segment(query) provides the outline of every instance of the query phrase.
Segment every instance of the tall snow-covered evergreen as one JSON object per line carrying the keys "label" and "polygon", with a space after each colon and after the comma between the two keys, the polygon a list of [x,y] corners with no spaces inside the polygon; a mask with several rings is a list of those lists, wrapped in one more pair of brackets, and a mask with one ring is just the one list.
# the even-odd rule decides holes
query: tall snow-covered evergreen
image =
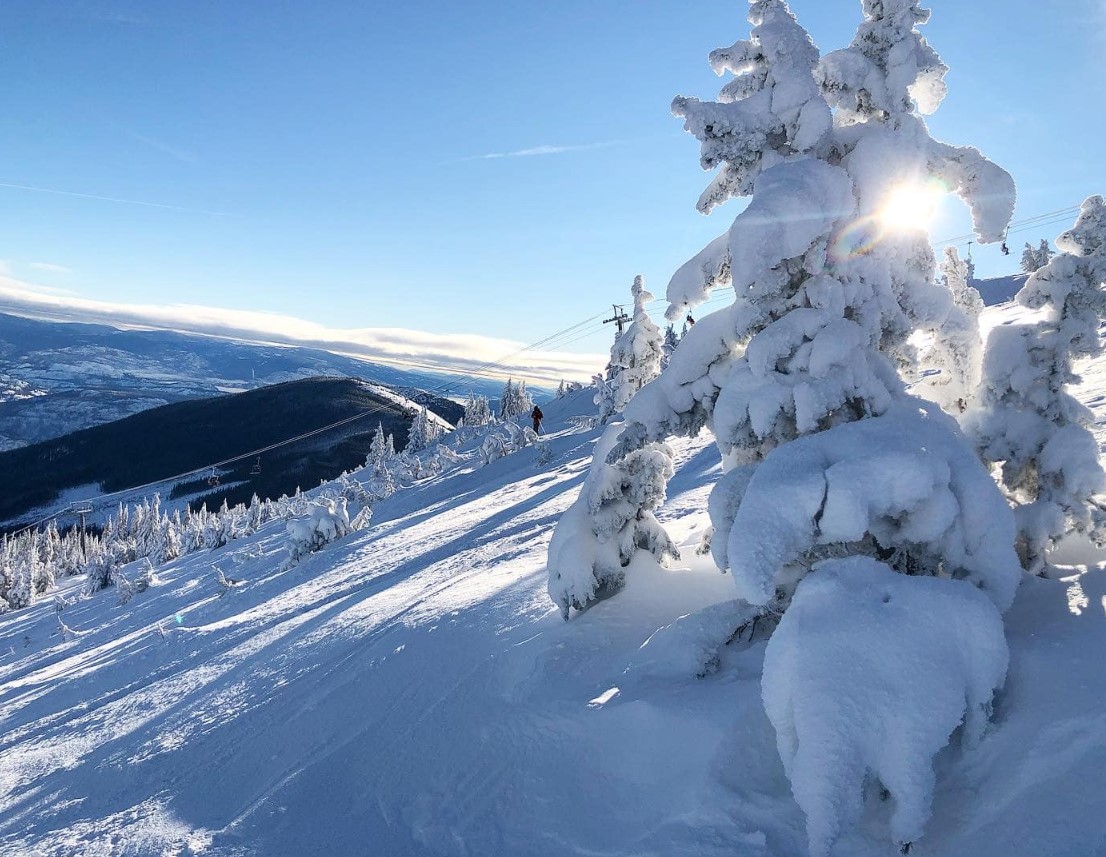
{"label": "tall snow-covered evergreen", "polygon": [[653,300],[653,295],[645,289],[643,276],[637,275],[630,290],[634,301],[634,312],[630,324],[616,340],[612,347],[607,376],[595,403],[600,404],[600,421],[605,423],[613,416],[622,412],[627,404],[637,391],[659,374],[664,344],[664,339],[659,329],[646,312],[646,305]]}
{"label": "tall snow-covered evergreen", "polygon": [[412,422],[405,451],[409,453],[419,452],[432,446],[438,439],[440,435],[439,426],[431,419],[427,406],[422,406],[415,416]]}
{"label": "tall snow-covered evergreen", "polygon": [[670,323],[666,327],[663,340],[661,360],[661,369],[666,368],[671,359],[672,354],[679,343],[679,337],[675,330],[674,324]]}
{"label": "tall snow-covered evergreen", "polygon": [[[675,551],[649,522],[647,537],[632,536],[663,498],[671,461],[639,469],[637,456],[665,459],[664,438],[712,429],[726,470],[711,495],[712,553],[720,568],[730,568],[730,548],[751,537],[733,526],[745,487],[768,452],[800,436],[884,413],[906,393],[899,371],[917,360],[910,338],[917,330],[940,332],[956,309],[950,291],[935,284],[935,258],[922,230],[889,227],[883,214],[907,190],[923,197],[934,184],[954,190],[970,205],[980,241],[999,241],[1014,207],[1012,179],[975,150],[944,145],[931,139],[919,112],[935,108],[944,92],[944,66],[914,28],[929,16],[908,0],[865,1],[865,19],[851,47],[822,57],[782,0],[753,0],[750,12],[751,38],[710,54],[715,71],[735,74],[716,103],[678,97],[673,108],[701,143],[703,166],[721,168],[698,204],[706,212],[733,195],[752,193],[752,200],[728,231],[675,273],[668,290],[670,319],[705,301],[716,286],[732,284],[737,296],[732,306],[699,319],[658,379],[641,390],[625,410],[625,429],[610,441],[579,501],[599,523],[571,537],[575,543],[619,541],[617,565],[593,543],[585,552],[598,558],[587,564],[560,555],[561,539],[550,547],[550,593],[563,611],[588,605],[598,591],[617,589],[630,556],[645,544],[660,558]],[[580,531],[581,519],[570,514],[562,527]]]}
{"label": "tall snow-covered evergreen", "polygon": [[374,476],[379,476],[386,472],[386,465],[391,457],[382,426],[382,422],[378,422],[378,426],[370,443],[369,453],[367,457],[366,466],[369,467]]}
{"label": "tall snow-covered evergreen", "polygon": [[534,407],[534,403],[524,381],[520,381],[516,384],[510,379],[506,382],[499,404],[500,420],[510,420],[520,416],[528,415]]}
{"label": "tall snow-covered evergreen", "polygon": [[1106,540],[1103,513],[1093,497],[1106,488],[1097,442],[1090,431],[1093,416],[1066,388],[1080,380],[1072,365],[1076,359],[1102,354],[1099,326],[1106,313],[1106,203],[1101,196],[1092,196],[1084,202],[1074,227],[1056,241],[1060,253],[1033,272],[1016,298],[1021,305],[1043,313],[1039,322],[995,328],[987,343],[982,400],[971,421],[985,460],[1002,464],[1002,483],[1016,503],[1020,554],[1027,570],[1037,573],[1044,569],[1046,548],[1068,532],[1088,533],[1100,541]]}
{"label": "tall snow-covered evergreen", "polygon": [[[922,224],[910,218],[940,191],[953,191],[968,204],[980,242],[1002,240],[1016,195],[1011,177],[973,149],[933,141],[922,118],[944,98],[946,68],[916,29],[929,18],[914,0],[863,0],[864,19],[850,47],[821,56],[782,0],[750,0],[751,38],[710,54],[714,70],[734,74],[716,103],[678,97],[672,107],[700,142],[703,167],[720,169],[698,202],[705,213],[734,196],[752,196],[728,230],[677,271],[668,287],[670,320],[705,302],[717,286],[733,286],[733,305],[698,319],[657,379],[640,390],[601,441],[579,498],[559,522],[548,549],[549,593],[565,617],[622,588],[627,566],[640,550],[662,562],[679,554],[655,516],[675,467],[666,438],[711,429],[724,468],[709,497],[710,549],[718,568],[729,571],[745,606],[737,613],[774,623],[796,598],[814,613],[792,626],[788,647],[799,652],[819,644],[819,631],[840,621],[840,612],[816,594],[823,565],[845,570],[836,598],[857,606],[872,600],[871,583],[849,573],[849,557],[872,564],[872,582],[888,574],[903,596],[867,637],[841,634],[838,657],[853,663],[868,649],[926,649],[925,583],[950,604],[949,628],[971,613],[986,619],[981,645],[996,653],[994,670],[972,676],[972,654],[947,643],[948,662],[966,673],[937,683],[950,702],[932,715],[897,720],[896,744],[907,768],[873,766],[888,777],[897,808],[891,832],[903,850],[922,831],[932,796],[932,758],[963,716],[966,686],[973,706],[986,704],[1006,673],[1001,613],[1011,605],[1019,579],[1012,510],[951,415],[907,392],[907,382],[920,376],[919,333],[935,338],[957,412],[971,388],[979,351],[974,326],[978,310],[959,259],[946,258],[944,285],[936,280],[936,261]],[[794,672],[778,660],[765,664],[764,690],[790,685],[769,710],[794,792],[807,816],[810,851],[827,856],[840,832],[859,817],[854,782],[874,760],[854,758],[854,749],[827,759],[792,749],[827,743],[818,717],[798,724],[793,699],[864,698],[868,687],[819,682],[818,671]],[[881,716],[860,720],[843,747],[878,746]],[[898,669],[878,678],[882,698],[907,693],[911,679]]]}

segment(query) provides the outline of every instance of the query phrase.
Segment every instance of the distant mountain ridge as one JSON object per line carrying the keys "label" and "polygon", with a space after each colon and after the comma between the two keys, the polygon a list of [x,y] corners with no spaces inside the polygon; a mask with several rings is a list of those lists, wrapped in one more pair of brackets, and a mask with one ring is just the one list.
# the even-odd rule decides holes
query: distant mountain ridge
{"label": "distant mountain ridge", "polygon": [[[450,424],[456,424],[464,409],[450,400],[422,393],[417,404],[390,390],[355,379],[313,378],[282,383],[235,395],[178,402],[19,449],[0,453],[0,471],[5,477],[0,499],[0,522],[16,523],[30,512],[64,507],[63,492],[80,492],[82,499],[159,481],[164,482],[143,492],[161,491],[164,500],[177,499],[216,507],[225,499],[232,504],[247,501],[255,493],[264,498],[294,493],[297,487],[308,489],[364,463],[377,424],[394,437],[397,450],[405,446],[411,421],[421,404]],[[176,480],[167,478],[250,452],[362,414],[366,416],[255,457],[244,458],[218,471],[219,486],[209,486],[207,470]]]}
{"label": "distant mountain ridge", "polygon": [[0,450],[16,448],[119,419],[159,405],[239,391],[307,377],[358,377],[400,390],[433,389],[463,397],[470,390],[495,398],[502,389],[503,380],[476,380],[373,363],[312,348],[258,344],[163,330],[124,330],[105,325],[38,320],[0,313]]}

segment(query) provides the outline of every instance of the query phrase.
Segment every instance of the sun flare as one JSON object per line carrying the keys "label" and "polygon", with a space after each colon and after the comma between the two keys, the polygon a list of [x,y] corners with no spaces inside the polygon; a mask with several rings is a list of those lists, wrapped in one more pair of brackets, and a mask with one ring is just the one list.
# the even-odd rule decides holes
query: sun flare
{"label": "sun flare", "polygon": [[898,186],[889,193],[878,213],[878,218],[884,229],[894,231],[924,231],[929,229],[936,215],[938,203],[941,195],[940,191],[931,185],[919,184],[904,184]]}

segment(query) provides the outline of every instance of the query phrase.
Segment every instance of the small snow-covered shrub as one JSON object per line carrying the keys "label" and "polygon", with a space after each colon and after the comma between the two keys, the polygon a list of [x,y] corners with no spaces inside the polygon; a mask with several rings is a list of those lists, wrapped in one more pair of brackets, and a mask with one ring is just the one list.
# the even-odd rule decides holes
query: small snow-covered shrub
{"label": "small snow-covered shrub", "polygon": [[571,609],[582,610],[595,600],[617,592],[624,584],[625,568],[639,548],[648,550],[660,561],[679,558],[679,550],[653,514],[664,502],[667,483],[673,472],[673,452],[667,445],[660,443],[649,444],[627,455],[619,468],[606,465],[605,454],[621,439],[622,425],[612,425],[598,442],[590,471],[579,496],[557,524],[548,549],[548,593],[567,620]]}
{"label": "small snow-covered shrub", "polygon": [[134,578],[129,578],[121,569],[117,568],[112,571],[112,579],[116,586],[118,594],[118,604],[122,606],[127,604],[134,595],[142,593],[159,582],[155,569],[148,558],[144,558],[142,568]]}
{"label": "small snow-covered shrub", "polygon": [[790,606],[767,645],[762,684],[763,703],[776,732],[779,752],[796,800],[806,815],[811,857],[826,857],[839,836],[856,823],[862,811],[864,779],[870,771],[895,800],[890,826],[893,839],[902,848],[919,838],[930,815],[934,783],[933,758],[962,723],[964,744],[970,746],[980,739],[990,716],[993,693],[1004,684],[1009,657],[1000,614],[983,594],[963,581],[903,576],[873,559],[858,557],[825,562],[801,582]]}
{"label": "small snow-covered shrub", "polygon": [[311,504],[306,517],[292,519],[287,523],[289,564],[294,564],[308,554],[319,550],[327,544],[349,534],[352,530],[345,499],[341,498],[336,501],[323,498]]}
{"label": "small snow-covered shrub", "polygon": [[326,490],[327,494],[335,499],[342,496],[348,503],[365,504],[371,503],[374,498],[362,483],[346,474],[342,474],[338,479],[332,482]]}
{"label": "small snow-covered shrub", "polygon": [[486,436],[481,445],[480,450],[481,457],[485,465],[489,464],[496,460],[503,457],[509,453],[507,439],[496,433],[491,433]]}
{"label": "small snow-covered shrub", "polygon": [[529,426],[521,427],[512,422],[504,422],[485,436],[479,451],[482,460],[485,465],[521,449],[532,445],[538,441],[538,436]]}
{"label": "small snow-covered shrub", "polygon": [[567,418],[567,422],[578,431],[589,431],[595,428],[598,422],[598,418],[594,416],[590,416],[572,415]]}

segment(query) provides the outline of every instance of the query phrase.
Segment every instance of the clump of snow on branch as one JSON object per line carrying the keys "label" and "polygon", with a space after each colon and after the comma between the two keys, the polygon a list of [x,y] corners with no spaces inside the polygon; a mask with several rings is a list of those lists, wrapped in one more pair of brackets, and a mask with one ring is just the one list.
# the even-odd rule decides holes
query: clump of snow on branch
{"label": "clump of snow on branch", "polygon": [[1106,521],[1095,495],[1106,489],[1106,479],[1099,458],[1098,444],[1089,430],[1094,417],[1067,389],[1080,380],[1073,367],[1074,360],[1102,354],[1099,326],[1106,313],[1106,203],[1100,195],[1085,200],[1075,226],[1056,241],[1059,253],[1031,275],[1017,297],[1019,303],[1042,314],[1036,323],[996,327],[988,340],[981,402],[970,423],[986,460],[1002,464],[1002,483],[1017,504],[1019,550],[1027,570],[1038,573],[1045,569],[1047,548],[1068,532],[1087,533],[1101,542],[1106,536]]}
{"label": "clump of snow on branch", "polygon": [[765,709],[775,729],[779,751],[796,800],[806,815],[810,855],[826,857],[839,837],[857,823],[862,813],[865,778],[874,775],[892,798],[891,836],[902,851],[921,836],[930,814],[934,784],[933,756],[949,743],[950,735],[963,723],[963,744],[971,747],[982,736],[990,715],[993,695],[1004,684],[1009,656],[1001,618],[993,603],[968,584],[961,581],[904,576],[869,558],[856,557],[826,562],[802,582],[766,649],[762,686]]}
{"label": "clump of snow on branch", "polygon": [[847,545],[849,554],[868,553],[891,558],[901,572],[962,578],[977,586],[1003,612],[1011,605],[1021,575],[1013,548],[1014,524],[1007,502],[960,432],[953,419],[932,406],[924,410],[906,402],[881,417],[849,423],[790,443],[769,454],[741,489],[727,543],[717,535],[711,545],[717,561],[729,564],[740,596],[752,604],[768,605],[787,582],[792,565],[807,565],[824,546]]}

